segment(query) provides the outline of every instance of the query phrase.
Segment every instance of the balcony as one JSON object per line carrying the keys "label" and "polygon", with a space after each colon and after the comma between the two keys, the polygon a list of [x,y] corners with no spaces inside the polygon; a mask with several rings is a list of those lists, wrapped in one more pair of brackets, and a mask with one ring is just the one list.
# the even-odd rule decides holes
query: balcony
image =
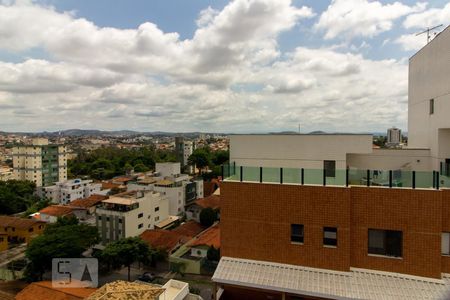
{"label": "balcony", "polygon": [[233,164],[226,164],[222,166],[222,176],[225,181],[252,182],[303,185],[340,186],[362,186],[371,187],[435,189],[450,188],[450,177],[442,174],[436,171],[431,171],[427,172],[423,171],[397,170],[367,170],[353,168],[343,169],[317,169],[295,168],[284,168],[241,166]]}

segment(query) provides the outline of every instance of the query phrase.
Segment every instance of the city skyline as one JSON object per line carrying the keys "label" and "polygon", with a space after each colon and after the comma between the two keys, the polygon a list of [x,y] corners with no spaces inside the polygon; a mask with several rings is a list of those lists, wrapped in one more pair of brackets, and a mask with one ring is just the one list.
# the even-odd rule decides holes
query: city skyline
{"label": "city skyline", "polygon": [[[106,2],[84,3],[77,1],[0,1],[0,54],[0,70],[4,76],[0,80],[0,131],[56,131],[74,128],[89,129],[182,132],[262,132],[297,131],[299,122],[304,133],[319,130],[330,132],[383,132],[394,125],[406,132],[407,120],[408,58],[426,43],[426,35],[416,37],[415,33],[429,26],[443,24],[441,31],[448,25],[450,5],[443,1],[418,2],[414,1],[276,1],[272,0],[198,1],[191,3],[180,1],[135,1],[131,6],[125,1],[117,1],[106,10]],[[36,22],[32,27],[26,22],[32,18]]]}

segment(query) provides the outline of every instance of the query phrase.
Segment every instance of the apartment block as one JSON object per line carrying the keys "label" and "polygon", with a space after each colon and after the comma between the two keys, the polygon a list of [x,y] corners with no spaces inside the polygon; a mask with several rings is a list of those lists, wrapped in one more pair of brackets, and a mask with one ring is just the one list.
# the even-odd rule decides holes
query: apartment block
{"label": "apartment block", "polygon": [[193,173],[193,167],[188,165],[188,161],[189,157],[193,152],[195,149],[195,144],[191,141],[187,141],[182,137],[176,137],[175,140],[175,150],[177,157],[178,161],[180,162],[183,169],[184,170],[190,173]]}
{"label": "apartment block", "polygon": [[62,204],[68,204],[73,201],[79,199],[87,198],[95,194],[101,193],[101,189],[102,187],[101,183],[95,183],[91,180],[74,179],[61,182],[56,182],[55,185],[49,186],[43,188],[43,195],[47,198],[52,200],[52,202]]}
{"label": "apartment block", "polygon": [[100,234],[101,240],[103,244],[123,238],[137,236],[149,229],[154,229],[157,224],[166,220],[169,216],[169,203],[167,198],[163,195],[154,191],[132,191],[121,193],[102,201],[97,207],[96,212],[96,225]]}
{"label": "apartment block", "polygon": [[67,160],[66,155],[67,151],[65,145],[49,144],[48,139],[37,138],[32,140],[31,144],[14,146],[13,151],[13,177],[17,180],[26,180],[34,182],[37,187],[48,186],[52,185],[56,182],[67,180]]}

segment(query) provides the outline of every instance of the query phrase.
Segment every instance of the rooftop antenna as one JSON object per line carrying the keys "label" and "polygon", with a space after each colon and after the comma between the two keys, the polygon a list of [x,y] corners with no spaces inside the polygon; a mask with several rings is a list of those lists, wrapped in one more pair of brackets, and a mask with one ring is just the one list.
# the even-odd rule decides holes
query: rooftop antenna
{"label": "rooftop antenna", "polygon": [[[426,30],[425,30],[416,34],[416,36],[426,33],[427,33],[427,43],[429,43],[431,38],[430,32],[435,29],[439,28],[440,27],[444,25],[442,24],[435,26],[430,28],[429,26]],[[436,36],[436,33],[435,34]]]}

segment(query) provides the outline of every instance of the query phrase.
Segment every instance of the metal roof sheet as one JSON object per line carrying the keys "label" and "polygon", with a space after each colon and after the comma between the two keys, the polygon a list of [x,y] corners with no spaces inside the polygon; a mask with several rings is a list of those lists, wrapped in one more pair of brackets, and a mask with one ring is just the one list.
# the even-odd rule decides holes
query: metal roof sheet
{"label": "metal roof sheet", "polygon": [[292,265],[226,257],[222,257],[212,279],[218,283],[249,287],[297,294],[334,299],[443,299],[447,299],[450,295],[450,278],[445,277],[441,280],[436,279],[362,269],[353,269],[349,272],[343,272]]}

